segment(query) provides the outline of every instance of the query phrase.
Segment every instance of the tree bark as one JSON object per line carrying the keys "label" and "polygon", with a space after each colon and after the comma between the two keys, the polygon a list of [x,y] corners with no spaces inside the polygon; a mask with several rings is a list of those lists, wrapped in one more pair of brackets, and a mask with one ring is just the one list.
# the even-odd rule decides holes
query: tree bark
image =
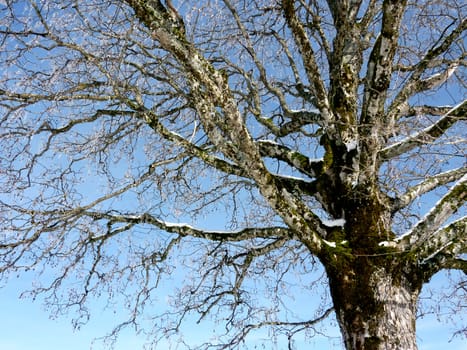
{"label": "tree bark", "polygon": [[333,268],[327,269],[338,322],[342,332],[346,349],[351,350],[402,350],[408,350],[417,349],[415,327],[417,302],[422,285],[419,278],[408,267],[402,268],[393,266],[389,258],[362,256],[349,260],[341,265],[339,271]]}

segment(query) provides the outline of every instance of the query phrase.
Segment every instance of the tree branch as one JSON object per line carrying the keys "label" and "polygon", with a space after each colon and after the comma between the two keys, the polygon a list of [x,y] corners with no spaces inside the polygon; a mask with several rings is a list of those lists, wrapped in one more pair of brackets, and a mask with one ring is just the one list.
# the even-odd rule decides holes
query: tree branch
{"label": "tree branch", "polygon": [[291,149],[286,146],[279,144],[269,140],[261,140],[257,142],[257,143],[262,156],[269,157],[280,160],[285,162],[289,165],[303,173],[311,177],[316,177],[322,173],[323,169],[323,159],[318,159],[314,160],[307,157],[301,153],[297,151]]}
{"label": "tree branch", "polygon": [[449,113],[451,116],[456,117],[460,119],[465,119],[466,112],[466,108],[458,108],[453,110],[453,106],[439,106],[424,105],[420,106],[410,106],[403,112],[403,116],[407,117],[416,116],[426,115],[435,116],[443,116]]}
{"label": "tree branch", "polygon": [[[160,135],[166,139],[174,143],[183,147],[186,151],[202,160],[207,164],[227,174],[235,175],[241,177],[249,177],[249,174],[235,164],[224,160],[211,154],[209,149],[204,149],[196,145],[180,135],[180,134],[171,131],[163,125],[156,114],[152,110],[143,109],[143,111],[132,113],[137,117],[146,121],[149,126]],[[136,108],[141,109],[141,106],[136,106]]]}
{"label": "tree branch", "polygon": [[[361,121],[361,125],[366,125],[371,129],[376,127],[379,131],[376,133],[381,133],[378,119],[382,118],[384,114],[384,105],[386,101],[387,91],[390,85],[393,66],[393,61],[398,45],[399,30],[401,21],[407,5],[407,1],[391,1],[385,0],[383,3],[383,15],[381,31],[374,45],[368,61],[367,74],[365,80],[365,85]],[[388,120],[383,120],[383,126],[387,127]],[[371,130],[364,134],[372,135]]]}
{"label": "tree branch", "polygon": [[363,16],[360,21],[360,26],[365,39],[368,34],[368,29],[370,25],[377,13],[380,9],[377,0],[370,0],[367,6],[367,8]]}
{"label": "tree branch", "polygon": [[466,274],[467,276],[467,261],[462,259],[446,259],[441,265],[440,263],[440,267],[444,269],[454,269],[463,271],[465,275]]}
{"label": "tree branch", "polygon": [[299,332],[305,329],[309,329],[320,322],[324,320],[331,315],[334,310],[335,309],[331,307],[324,311],[320,316],[315,319],[304,321],[293,322],[281,321],[265,321],[254,324],[248,324],[243,327],[241,331],[232,338],[229,343],[220,348],[225,349],[233,347],[237,347],[247,337],[249,333],[258,329],[269,327],[283,327],[290,328],[289,335],[289,342],[295,333]]}
{"label": "tree branch", "polygon": [[463,167],[437,174],[433,176],[427,178],[420,183],[408,189],[404,194],[399,196],[396,198],[392,207],[392,212],[397,211],[405,207],[410,204],[413,200],[430,191],[440,186],[445,185],[451,182],[458,180],[467,173],[467,168]]}
{"label": "tree branch", "polygon": [[115,99],[116,95],[107,95],[102,93],[98,94],[84,93],[76,93],[99,85],[90,83],[88,84],[79,84],[71,89],[50,94],[22,93],[13,92],[13,91],[0,90],[0,97],[2,101],[21,102],[21,103],[32,104],[42,101],[53,101],[57,102],[62,101],[83,100],[94,101],[107,101],[110,99]]}
{"label": "tree branch", "polygon": [[[466,119],[467,111],[467,99],[452,108],[435,123],[419,132],[383,149],[379,154],[380,161],[386,161],[408,152],[421,145],[431,143],[442,135],[453,125],[458,121]],[[460,118],[453,115],[460,115]]]}
{"label": "tree branch", "polygon": [[386,135],[391,128],[392,120],[387,117],[384,111],[388,90],[390,86],[395,55],[398,47],[398,41],[401,23],[407,4],[407,0],[399,1],[384,0],[383,5],[383,14],[381,26],[381,30],[374,44],[367,63],[367,71],[364,83],[363,99],[359,124],[362,128],[359,134],[360,150],[359,162],[361,170],[359,174],[358,182],[363,183],[371,183],[375,181],[378,173],[379,163],[377,157],[377,153],[386,142]]}
{"label": "tree branch", "polygon": [[[184,68],[188,77],[191,91],[190,98],[199,115],[205,132],[217,149],[234,162],[254,179],[258,186],[262,195],[276,212],[281,216],[285,223],[298,232],[302,233],[307,245],[314,250],[319,251],[322,245],[322,240],[317,232],[321,231],[321,235],[325,236],[325,230],[320,227],[318,217],[300,200],[289,192],[267,169],[239,111],[237,102],[234,98],[225,75],[215,69],[211,63],[190,43],[168,30],[166,20],[163,15],[153,8],[147,0],[141,1],[126,0],[128,4],[133,8],[139,20],[153,32],[154,38],[158,40],[163,48],[174,56]],[[152,122],[150,114],[148,116],[148,125]],[[292,216],[290,208],[294,208]]]}
{"label": "tree branch", "polygon": [[[236,242],[251,239],[260,238],[267,239],[283,237],[293,238],[294,234],[290,229],[283,227],[257,228],[248,228],[238,231],[227,232],[225,231],[206,231],[195,228],[187,224],[181,224],[169,223],[156,218],[150,214],[133,215],[104,213],[93,211],[85,211],[79,214],[97,220],[108,220],[111,224],[118,223],[129,224],[133,225],[138,224],[149,224],[167,232],[177,234],[184,237],[188,236],[216,241],[227,242]],[[91,240],[96,241],[109,238],[108,233],[100,236],[92,237]]]}
{"label": "tree branch", "polygon": [[427,267],[428,277],[430,277],[435,273],[444,268],[458,269],[464,271],[467,275],[467,262],[458,255],[467,253],[467,217],[463,217],[436,232],[415,251],[418,260]]}
{"label": "tree branch", "polygon": [[[244,45],[243,45],[250,56],[259,73],[259,78],[266,88],[270,92],[277,98],[281,106],[285,112],[287,114],[291,113],[286,101],[286,97],[281,89],[274,86],[268,76],[265,66],[261,62],[257,55],[249,34],[235,8],[229,0],[224,0],[224,2],[234,18],[238,28],[242,36],[245,41]],[[261,122],[265,120],[259,116],[258,121]],[[268,127],[272,126],[268,123],[263,124]]]}
{"label": "tree branch", "polygon": [[362,38],[361,28],[355,24],[357,15],[359,11],[362,1],[360,0],[345,0],[335,1],[327,1],[332,14],[336,34],[333,41],[333,50],[331,54],[330,75],[330,101],[331,105],[340,107],[335,108],[335,112],[341,137],[345,143],[355,139],[358,104],[358,95],[357,91],[360,83],[359,73],[363,62],[363,52],[366,48]]}
{"label": "tree branch", "polygon": [[[452,237],[448,235],[436,234],[441,225],[445,222],[465,203],[467,196],[467,175],[464,175],[461,179],[454,184],[451,188],[422,220],[421,220],[407,233],[398,238],[399,244],[403,251],[411,251],[416,252],[422,249],[421,258],[426,258],[432,249],[425,249],[422,247],[430,247],[440,249],[445,245],[449,243],[447,239]],[[449,232],[456,233],[462,232],[461,237],[465,237],[466,229],[465,231],[466,218],[457,222]],[[464,231],[459,231],[462,227]]]}
{"label": "tree branch", "polygon": [[418,92],[420,92],[430,88],[441,82],[445,81],[452,73],[459,63],[456,61],[450,62],[444,72],[440,72],[439,74],[423,80],[421,78],[426,69],[431,67],[440,55],[447,51],[454,41],[460,37],[467,27],[467,19],[463,19],[455,29],[441,41],[441,37],[436,43],[412,69],[413,73],[405,84],[400,90],[388,109],[388,114],[391,118],[395,118],[398,116],[403,116],[404,105],[406,105],[409,98]]}
{"label": "tree branch", "polygon": [[[322,25],[323,19],[318,3],[314,2],[308,2],[308,3],[304,0],[300,0],[300,4],[305,8],[309,16],[306,20],[306,24],[312,31],[316,31],[319,35],[312,35],[316,40],[324,51],[329,65],[331,64],[331,46],[327,38],[324,30]],[[314,6],[314,8],[311,7]]]}
{"label": "tree branch", "polygon": [[287,23],[287,24],[291,30],[295,42],[301,54],[302,60],[303,60],[308,79],[312,84],[313,88],[312,91],[316,98],[316,105],[320,111],[324,122],[327,127],[332,127],[333,118],[331,117],[327,91],[321,77],[322,77],[320,70],[315,58],[315,54],[303,25],[297,17],[294,5],[295,1],[291,0],[282,0],[282,6]]}

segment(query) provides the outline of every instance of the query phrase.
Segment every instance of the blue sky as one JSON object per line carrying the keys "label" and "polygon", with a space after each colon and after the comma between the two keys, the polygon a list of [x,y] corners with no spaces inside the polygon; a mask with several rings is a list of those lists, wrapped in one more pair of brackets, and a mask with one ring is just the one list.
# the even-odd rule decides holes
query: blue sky
{"label": "blue sky", "polygon": [[[0,290],[0,350],[53,350],[57,349],[76,350],[83,350],[88,349],[101,350],[106,349],[101,342],[97,341],[93,344],[92,340],[106,334],[116,321],[112,311],[102,311],[102,304],[95,303],[91,321],[78,331],[73,331],[70,316],[63,316],[56,319],[51,319],[48,312],[44,309],[39,300],[33,302],[29,299],[18,299],[18,293],[29,282],[23,277],[11,281],[7,286]],[[458,337],[449,342],[453,329],[451,324],[437,321],[435,317],[431,316],[419,322],[418,327],[419,350],[431,350],[440,349],[465,350],[465,340]],[[142,349],[145,339],[135,334],[130,329],[122,333],[116,345],[115,350]],[[306,348],[325,350],[341,350],[338,338],[327,339],[323,337],[317,337],[312,340]],[[202,334],[198,325],[186,327],[185,338],[192,339]],[[441,287],[446,280],[442,275],[437,275],[431,282]],[[331,329],[330,335],[338,336],[337,329]],[[249,342],[249,348],[254,348],[254,339]],[[300,342],[296,342],[298,350],[305,348],[300,346]],[[278,349],[285,349],[285,346],[278,345]],[[162,345],[157,348],[162,349],[166,347]]]}

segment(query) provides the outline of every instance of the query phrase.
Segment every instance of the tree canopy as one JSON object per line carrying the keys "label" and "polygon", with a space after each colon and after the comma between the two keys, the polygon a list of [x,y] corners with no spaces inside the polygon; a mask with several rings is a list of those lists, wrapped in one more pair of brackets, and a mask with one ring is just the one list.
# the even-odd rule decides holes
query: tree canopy
{"label": "tree canopy", "polygon": [[[95,296],[124,297],[129,319],[115,327],[114,335],[125,325],[139,325],[143,314],[152,317],[154,341],[177,333],[183,320],[196,314],[200,321],[210,317],[225,324],[225,334],[200,346],[204,348],[234,348],[257,329],[271,329],[292,341],[296,333],[309,331],[334,311],[347,348],[373,349],[405,330],[414,337],[386,349],[413,348],[415,339],[413,321],[421,288],[436,273],[446,268],[467,272],[467,221],[464,204],[467,196],[465,66],[466,7],[459,1],[300,0],[262,1],[221,0],[164,2],[152,0],[88,0],[84,1],[0,0],[0,63],[0,277],[32,270],[43,278],[30,294],[42,294],[54,313],[68,308],[76,312],[76,325],[89,319],[88,303]],[[158,285],[175,273],[183,274],[184,285],[174,289],[169,311],[159,313],[150,308],[157,298]],[[322,294],[322,303],[306,317],[286,307],[295,293]],[[388,309],[391,302],[406,311],[392,329],[378,328],[375,314],[391,327],[395,314]],[[452,289],[465,308],[465,279]],[[318,282],[314,278],[321,265],[325,272]]]}

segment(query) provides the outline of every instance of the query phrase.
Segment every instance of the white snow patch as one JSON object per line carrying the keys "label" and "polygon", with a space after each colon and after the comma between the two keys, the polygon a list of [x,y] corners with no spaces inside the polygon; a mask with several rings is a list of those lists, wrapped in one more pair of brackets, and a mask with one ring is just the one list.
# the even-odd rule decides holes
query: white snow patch
{"label": "white snow patch", "polygon": [[348,153],[349,152],[353,150],[357,149],[358,145],[358,141],[356,140],[351,140],[351,141],[345,144],[345,145]]}
{"label": "white snow patch", "polygon": [[286,179],[302,181],[307,182],[307,180],[301,177],[293,176],[289,175],[285,175],[277,173],[271,173],[275,176],[280,177]]}
{"label": "white snow patch", "polygon": [[413,228],[410,229],[395,239],[396,242],[400,242],[401,241],[407,237],[411,235]]}
{"label": "white snow patch", "polygon": [[384,247],[393,247],[397,246],[397,243],[394,241],[383,241],[378,244],[378,245]]}
{"label": "white snow patch", "polygon": [[345,219],[341,218],[342,219],[328,220],[322,220],[323,225],[327,226],[328,227],[342,227],[345,225],[346,221]]}
{"label": "white snow patch", "polygon": [[272,140],[266,139],[260,139],[262,140],[258,140],[258,142],[271,144],[274,145],[280,146],[280,144]]}
{"label": "white snow patch", "polygon": [[323,239],[324,243],[329,246],[333,248],[336,248],[336,242],[330,242],[326,240]]}
{"label": "white snow patch", "polygon": [[191,225],[184,223],[178,223],[166,222],[160,221],[162,225],[166,226],[168,228],[181,228],[194,229]]}
{"label": "white snow patch", "polygon": [[293,109],[289,111],[294,114],[303,113],[311,113],[320,114],[320,113],[319,109],[313,108],[309,108],[311,109],[299,109],[297,110]]}
{"label": "white snow patch", "polygon": [[437,250],[427,257],[422,260],[421,263],[424,264],[426,263],[434,257],[439,253],[445,249],[448,245],[452,243],[450,240],[449,242],[448,242]]}

